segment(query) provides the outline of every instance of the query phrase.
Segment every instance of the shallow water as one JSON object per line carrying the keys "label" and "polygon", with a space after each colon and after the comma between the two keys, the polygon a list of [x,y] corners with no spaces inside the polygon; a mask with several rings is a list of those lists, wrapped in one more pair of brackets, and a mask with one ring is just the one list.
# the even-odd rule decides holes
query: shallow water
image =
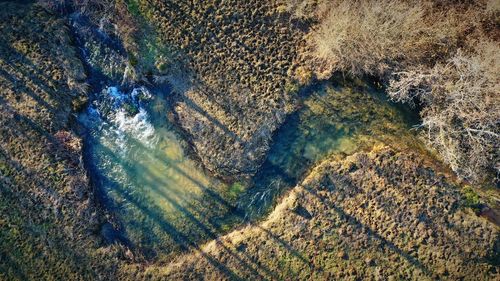
{"label": "shallow water", "polygon": [[168,108],[165,96],[169,93],[156,93],[152,95],[146,88],[137,88],[127,92],[121,92],[115,87],[109,87],[103,90],[80,116],[80,121],[87,129],[87,155],[94,182],[100,189],[106,206],[119,220],[122,238],[148,258],[160,258],[196,245],[202,241],[210,239],[242,222],[262,217],[282,193],[295,185],[312,165],[330,154],[350,154],[377,141],[387,142],[390,137],[406,135],[410,125],[403,119],[404,113],[390,104],[374,90],[361,83],[348,82],[341,85],[329,81],[304,97],[301,109],[289,117],[285,123],[275,134],[274,143],[262,168],[251,182],[228,185],[213,178],[188,157],[183,150],[184,145],[166,118]]}
{"label": "shallow water", "polygon": [[239,208],[246,210],[246,216],[250,218],[257,218],[268,212],[269,208],[284,191],[300,182],[300,178],[305,175],[307,170],[313,167],[316,162],[320,161],[329,155],[348,155],[365,148],[369,148],[377,142],[400,145],[418,142],[414,136],[409,130],[414,125],[418,124],[418,118],[407,108],[391,103],[381,91],[361,81],[329,81],[320,85],[303,99],[300,110],[288,117],[287,122],[275,133],[274,142],[262,167],[255,177],[252,186],[238,201]]}
{"label": "shallow water", "polygon": [[[164,97],[151,95],[145,88],[134,89],[128,93],[121,92],[115,87],[107,87],[79,118],[88,131],[87,154],[92,164],[93,177],[101,191],[106,204],[122,224],[124,235],[130,242],[151,257],[156,256],[156,252],[170,252],[174,249],[187,247],[193,242],[208,237],[220,227],[217,223],[217,218],[233,210],[231,204],[220,197],[228,186],[209,176],[192,160],[185,155],[180,141],[171,128],[165,116],[167,111]],[[212,201],[205,204],[208,197]]]}

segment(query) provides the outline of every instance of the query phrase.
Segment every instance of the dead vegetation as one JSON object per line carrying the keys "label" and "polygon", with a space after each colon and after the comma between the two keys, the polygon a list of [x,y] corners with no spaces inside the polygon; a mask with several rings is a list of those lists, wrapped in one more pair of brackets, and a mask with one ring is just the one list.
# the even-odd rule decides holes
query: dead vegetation
{"label": "dead vegetation", "polygon": [[[481,1],[470,3],[445,3],[421,0],[411,1],[394,0],[374,1],[301,1],[306,3],[316,2],[314,17],[318,17],[319,24],[314,27],[308,39],[308,49],[305,54],[313,62],[312,69],[320,79],[328,77],[336,70],[358,76],[367,74],[389,79],[393,72],[417,65],[432,66],[435,62],[444,60],[450,57],[462,46],[474,48],[475,44],[485,36],[493,36],[489,29],[496,24],[494,16],[498,14],[493,5]],[[300,11],[300,3],[289,7]]]}
{"label": "dead vegetation", "polygon": [[[369,153],[358,153],[341,160],[328,159],[316,166],[303,182],[294,188],[275,209],[265,221],[236,230],[203,246],[199,251],[183,256],[166,266],[151,266],[138,275],[155,279],[182,280],[204,279],[209,280],[353,280],[419,280],[458,279],[491,280],[498,277],[496,270],[498,259],[498,229],[476,215],[467,208],[458,191],[443,175],[436,175],[434,164],[425,164],[425,157],[411,153],[398,152],[383,146],[378,146]],[[133,273],[141,268],[130,268]]]}
{"label": "dead vegetation", "polygon": [[444,159],[460,176],[477,182],[491,177],[498,165],[498,135],[499,131],[498,94],[499,73],[498,68],[500,10],[497,1],[428,1],[420,0],[410,1],[394,0],[372,1],[289,1],[288,9],[298,18],[310,17],[318,23],[307,37],[308,45],[303,52],[303,63],[313,71],[319,79],[328,78],[336,71],[359,77],[366,75],[375,76],[390,85],[389,93],[396,101],[423,104],[421,115],[428,142],[440,152]]}
{"label": "dead vegetation", "polygon": [[111,266],[97,250],[100,240],[96,235],[101,218],[81,158],[81,141],[69,128],[75,101],[86,98],[86,86],[80,86],[86,77],[83,67],[69,38],[68,29],[64,21],[36,6],[1,2],[0,7],[0,123],[0,280],[91,280],[109,274]]}
{"label": "dead vegetation", "polygon": [[477,46],[476,53],[468,54],[460,51],[445,64],[439,63],[430,69],[421,67],[413,70],[396,73],[396,79],[391,81],[389,95],[395,100],[412,104],[417,100],[424,105],[421,112],[422,123],[428,143],[438,149],[446,162],[462,176],[480,182],[490,173],[500,174],[500,161],[498,152],[500,148],[500,76],[500,55],[498,43],[486,42]]}

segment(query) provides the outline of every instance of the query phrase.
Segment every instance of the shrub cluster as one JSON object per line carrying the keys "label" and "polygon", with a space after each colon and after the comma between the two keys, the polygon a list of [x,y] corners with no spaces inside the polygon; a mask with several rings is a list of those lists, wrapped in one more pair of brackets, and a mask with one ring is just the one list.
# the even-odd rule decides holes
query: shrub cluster
{"label": "shrub cluster", "polygon": [[461,50],[445,63],[438,63],[432,68],[419,67],[412,70],[396,73],[396,78],[390,82],[389,95],[395,100],[412,104],[417,100],[423,104],[422,117],[422,125],[425,129],[427,142],[439,150],[445,161],[457,172],[464,177],[477,181],[483,180],[487,172],[499,172],[500,166],[499,152],[500,136],[500,76],[500,56],[497,43],[485,42],[477,46],[476,53],[467,54]]}
{"label": "shrub cluster", "polygon": [[[307,47],[301,56],[318,78],[327,78],[337,71],[356,76],[368,75],[377,77],[390,86],[389,95],[395,100],[412,104],[419,103],[424,106],[421,112],[422,126],[426,130],[428,142],[440,152],[446,162],[462,177],[476,182],[484,179],[485,175],[498,170],[498,136],[499,132],[498,87],[499,77],[498,64],[500,9],[497,1],[430,1],[418,0],[346,1],[340,0],[294,1],[288,0],[290,12],[298,17],[304,18],[304,9],[309,9],[309,14],[319,23],[313,27],[307,38]],[[315,12],[311,13],[311,6]]]}

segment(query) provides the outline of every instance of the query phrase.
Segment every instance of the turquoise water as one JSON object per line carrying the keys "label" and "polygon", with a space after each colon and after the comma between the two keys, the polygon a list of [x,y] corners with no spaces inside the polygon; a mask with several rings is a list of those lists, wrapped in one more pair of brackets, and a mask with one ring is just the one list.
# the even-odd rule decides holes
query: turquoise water
{"label": "turquoise water", "polygon": [[227,184],[210,176],[197,163],[187,156],[184,150],[186,146],[166,117],[169,108],[166,97],[167,93],[151,93],[144,87],[123,91],[115,87],[106,87],[80,116],[80,120],[87,130],[86,153],[94,182],[101,192],[103,202],[117,222],[115,226],[123,242],[138,250],[147,258],[165,258],[179,251],[193,247],[224,232],[245,221],[251,221],[265,215],[283,192],[294,186],[312,165],[330,154],[346,155],[378,142],[389,142],[391,137],[407,135],[410,124],[403,119],[404,113],[389,103],[371,87],[353,82],[339,83],[329,82],[317,87],[302,100],[300,110],[290,116],[274,137],[274,142],[261,169],[250,182]]}
{"label": "turquoise water", "polygon": [[282,193],[299,182],[302,176],[319,161],[330,155],[337,155],[341,157],[363,149],[368,149],[377,143],[396,144],[394,145],[419,143],[409,129],[414,125],[418,124],[418,118],[406,108],[394,104],[388,101],[386,96],[378,89],[359,81],[350,81],[334,82],[330,81],[322,84],[312,91],[302,100],[299,110],[287,118],[286,122],[276,133],[273,144],[261,169],[254,178],[250,189],[242,195],[238,203],[239,208],[247,210],[245,215],[250,218],[257,218],[269,211],[269,206],[273,205]]}
{"label": "turquoise water", "polygon": [[109,87],[103,90],[79,118],[88,131],[87,152],[92,168],[94,181],[101,191],[105,204],[121,223],[121,231],[128,241],[150,258],[155,257],[160,253],[169,253],[190,247],[195,242],[213,237],[222,226],[218,221],[234,210],[230,202],[223,198],[228,189],[227,185],[207,175],[195,162],[185,155],[182,142],[174,132],[166,118],[167,106],[165,97],[158,95],[153,96],[146,88],[136,88],[124,93],[115,87]]}

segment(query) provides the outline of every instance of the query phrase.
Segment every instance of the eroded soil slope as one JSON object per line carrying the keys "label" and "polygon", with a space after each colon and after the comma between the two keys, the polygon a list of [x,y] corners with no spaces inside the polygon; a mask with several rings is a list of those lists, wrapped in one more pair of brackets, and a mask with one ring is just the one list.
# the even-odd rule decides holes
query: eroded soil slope
{"label": "eroded soil slope", "polygon": [[438,278],[454,280],[462,278],[469,280],[493,280],[499,277],[498,267],[500,246],[498,229],[466,208],[456,187],[443,175],[437,174],[435,165],[415,153],[399,152],[384,146],[379,146],[368,153],[357,153],[342,160],[328,159],[318,165],[302,183],[293,189],[262,224],[237,230],[203,247],[202,251],[185,256],[169,266],[151,268],[145,272],[151,276],[163,276],[169,279],[194,279],[202,277],[209,280],[230,279],[290,279],[337,280],[341,279],[392,280],[404,279],[427,280]]}

